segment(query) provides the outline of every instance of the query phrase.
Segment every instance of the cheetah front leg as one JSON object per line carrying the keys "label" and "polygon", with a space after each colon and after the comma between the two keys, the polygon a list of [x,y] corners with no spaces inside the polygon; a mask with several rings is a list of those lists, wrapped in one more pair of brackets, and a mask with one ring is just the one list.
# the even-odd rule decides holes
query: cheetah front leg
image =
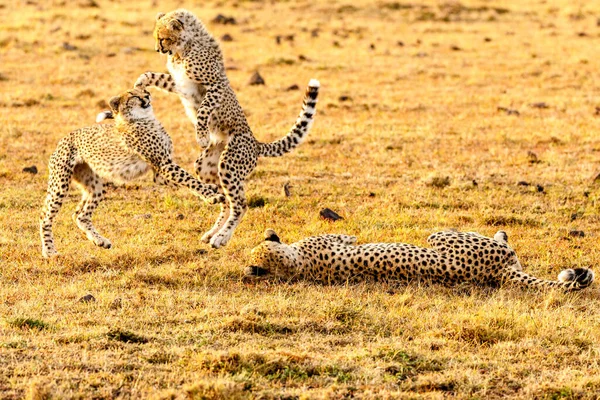
{"label": "cheetah front leg", "polygon": [[169,183],[178,186],[184,186],[191,190],[193,194],[201,198],[206,202],[210,204],[222,203],[225,199],[224,195],[218,192],[218,186],[213,184],[206,184],[196,179],[176,164],[172,162],[168,162],[156,167],[155,174],[158,174]]}
{"label": "cheetah front leg", "polygon": [[88,239],[98,246],[107,249],[111,248],[111,242],[97,232],[91,221],[92,215],[99,204],[103,199],[104,195],[103,182],[100,176],[95,173],[87,164],[81,164],[76,166],[74,170],[73,179],[81,188],[83,197],[75,212],[72,217],[79,229],[83,231]]}
{"label": "cheetah front leg", "polygon": [[53,221],[60,209],[63,201],[68,192],[76,161],[76,151],[68,139],[64,139],[60,141],[56,150],[52,155],[49,162],[49,174],[47,194],[43,208],[40,217],[40,234],[42,246],[42,256],[46,258],[53,257],[58,255],[54,242],[52,227]]}
{"label": "cheetah front leg", "polygon": [[220,84],[212,84],[208,85],[205,85],[206,90],[206,94],[201,103],[197,111],[197,116],[196,135],[198,144],[202,147],[207,147],[210,142],[209,119],[214,111],[219,107],[222,94],[222,89]]}
{"label": "cheetah front leg", "polygon": [[147,72],[139,76],[134,85],[135,88],[145,89],[148,87],[155,87],[168,92],[174,93],[178,93],[176,89],[176,84],[171,75],[170,74],[154,72]]}

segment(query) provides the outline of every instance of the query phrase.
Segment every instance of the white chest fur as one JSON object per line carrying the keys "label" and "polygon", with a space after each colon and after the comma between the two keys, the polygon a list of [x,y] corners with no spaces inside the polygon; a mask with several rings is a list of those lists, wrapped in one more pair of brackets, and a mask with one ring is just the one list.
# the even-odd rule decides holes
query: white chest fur
{"label": "white chest fur", "polygon": [[180,95],[180,97],[186,111],[187,116],[191,120],[193,124],[197,124],[197,110],[200,104],[196,104],[195,98],[198,98],[199,91],[198,90],[198,84],[188,78],[184,66],[180,63],[171,62],[170,58],[167,64],[168,69],[176,84],[177,91]]}

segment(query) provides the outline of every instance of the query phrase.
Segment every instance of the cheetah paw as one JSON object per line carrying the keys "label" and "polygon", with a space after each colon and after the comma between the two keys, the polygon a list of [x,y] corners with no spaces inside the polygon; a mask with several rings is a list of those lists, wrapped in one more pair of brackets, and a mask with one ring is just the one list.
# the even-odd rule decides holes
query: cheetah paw
{"label": "cheetah paw", "polygon": [[201,242],[205,243],[209,243],[211,239],[214,235],[212,231],[212,230],[207,232],[200,238]]}
{"label": "cheetah paw", "polygon": [[148,84],[148,80],[146,76],[146,73],[145,73],[141,75],[140,76],[136,81],[134,85],[134,88],[141,89],[139,88],[144,89],[146,88]]}
{"label": "cheetah paw", "polygon": [[199,137],[197,138],[197,142],[199,146],[205,148],[209,146],[209,141],[210,143],[208,136],[203,136],[205,137]]}
{"label": "cheetah paw", "polygon": [[43,247],[42,250],[42,254],[43,258],[53,258],[59,256],[59,254],[55,248],[53,247]]}
{"label": "cheetah paw", "polygon": [[94,244],[102,248],[106,249],[110,249],[112,246],[111,242],[107,239],[101,236],[97,237],[96,237],[89,239],[91,240],[95,243]]}
{"label": "cheetah paw", "polygon": [[220,233],[214,236],[213,236],[211,240],[210,239],[210,244],[213,248],[217,249],[226,245],[230,239],[232,234],[228,233]]}
{"label": "cheetah paw", "polygon": [[209,146],[210,139],[210,135],[209,131],[206,127],[202,127],[198,125],[196,125],[196,134],[197,142],[200,146],[205,148]]}
{"label": "cheetah paw", "polygon": [[213,205],[216,204],[224,203],[225,201],[225,196],[222,194],[219,193],[214,195],[206,197],[205,199],[206,203]]}

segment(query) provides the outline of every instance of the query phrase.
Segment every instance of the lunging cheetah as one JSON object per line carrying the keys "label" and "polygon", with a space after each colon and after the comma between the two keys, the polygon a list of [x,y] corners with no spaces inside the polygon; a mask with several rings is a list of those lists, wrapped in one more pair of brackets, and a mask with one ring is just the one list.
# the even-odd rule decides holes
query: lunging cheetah
{"label": "lunging cheetah", "polygon": [[168,54],[167,66],[170,74],[148,72],[140,76],[134,86],[142,88],[153,86],[179,95],[189,118],[196,126],[198,144],[205,148],[195,164],[195,172],[203,182],[219,184],[227,199],[221,208],[221,212],[214,226],[202,236],[202,241],[209,242],[215,249],[223,246],[228,242],[247,209],[244,187],[245,178],[254,170],[259,156],[270,157],[281,156],[298,146],[306,136],[313,122],[319,86],[318,80],[311,80],[305,94],[303,107],[295,124],[285,137],[272,143],[260,143],[254,137],[239,103],[226,75],[221,50],[218,43],[196,17],[188,11],[181,9],[157,16],[154,32],[156,51]]}
{"label": "lunging cheetah", "polygon": [[110,248],[112,243],[97,232],[91,222],[92,214],[104,196],[103,179],[109,180],[119,183],[124,183],[140,177],[152,169],[156,181],[189,188],[194,194],[209,203],[223,202],[223,195],[218,193],[215,185],[208,185],[198,181],[172,161],[172,141],[159,121],[154,117],[149,93],[141,89],[134,89],[110,99],[111,112],[107,115],[116,119],[116,123],[92,126],[74,131],[60,141],[49,162],[49,178],[47,194],[44,207],[40,217],[40,229],[43,257],[49,257],[57,255],[52,233],[52,223],[62,204],[72,179],[80,186],[83,196],[73,216],[75,223],[86,234],[88,239],[103,248]]}
{"label": "lunging cheetah", "polygon": [[509,283],[529,287],[555,287],[567,290],[579,290],[589,287],[594,279],[593,271],[587,268],[565,269],[559,275],[557,281],[539,279],[524,272],[514,250],[508,245],[506,232],[498,231],[492,239],[472,232],[462,233],[450,231],[434,233],[426,240],[433,248],[424,248],[402,243],[376,243],[356,245],[356,237],[343,235],[325,235],[310,237],[290,245],[282,243],[276,233],[270,229],[265,232],[266,240],[251,251],[251,265],[244,270],[247,276],[272,276],[285,279],[307,279],[322,283],[340,283],[366,281],[400,281],[424,279],[448,285],[466,282],[494,286]]}

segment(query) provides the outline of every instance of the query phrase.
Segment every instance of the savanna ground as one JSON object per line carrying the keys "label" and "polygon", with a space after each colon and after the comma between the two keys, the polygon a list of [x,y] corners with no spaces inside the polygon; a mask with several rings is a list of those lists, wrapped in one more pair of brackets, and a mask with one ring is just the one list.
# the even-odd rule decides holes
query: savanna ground
{"label": "savanna ground", "polygon": [[[250,283],[242,279],[250,249],[262,239],[262,231],[271,226],[288,242],[326,232],[355,234],[361,241],[400,241],[423,245],[428,234],[451,227],[491,235],[505,229],[527,271],[548,279],[564,268],[598,265],[600,225],[600,158],[600,58],[600,4],[583,1],[462,1],[449,3],[373,1],[216,1],[2,0],[0,12],[0,398],[438,398],[452,396],[463,398],[597,398],[600,394],[600,308],[598,286],[573,294],[514,289],[452,288],[420,284],[325,287],[304,283]],[[44,197],[48,159],[59,139],[73,129],[92,124],[107,99],[131,86],[141,72],[164,70],[165,59],[153,51],[152,27],[155,14],[182,6],[196,13],[219,39],[228,33],[234,40],[222,43],[231,80],[257,137],[264,141],[278,139],[291,126],[300,107],[303,88],[312,76],[321,80],[322,88],[315,125],[306,143],[284,158],[262,160],[246,186],[253,205],[227,248],[216,251],[199,242],[200,234],[211,226],[218,212],[187,193],[153,185],[148,179],[126,187],[109,188],[108,197],[95,214],[96,225],[114,244],[110,251],[99,249],[83,238],[70,219],[80,194],[73,189],[56,223],[55,234],[61,258],[47,262],[41,259],[37,217]],[[176,160],[189,171],[199,151],[193,130],[177,97],[154,91],[154,110],[174,139]],[[318,218],[324,206],[337,211],[346,219],[333,223]],[[249,78],[258,69],[267,86],[248,86]],[[236,25],[210,22],[219,14],[235,17]],[[97,301],[79,302],[89,292]],[[21,171],[35,164],[37,175]],[[291,188],[287,198],[281,189],[288,182]]]}

